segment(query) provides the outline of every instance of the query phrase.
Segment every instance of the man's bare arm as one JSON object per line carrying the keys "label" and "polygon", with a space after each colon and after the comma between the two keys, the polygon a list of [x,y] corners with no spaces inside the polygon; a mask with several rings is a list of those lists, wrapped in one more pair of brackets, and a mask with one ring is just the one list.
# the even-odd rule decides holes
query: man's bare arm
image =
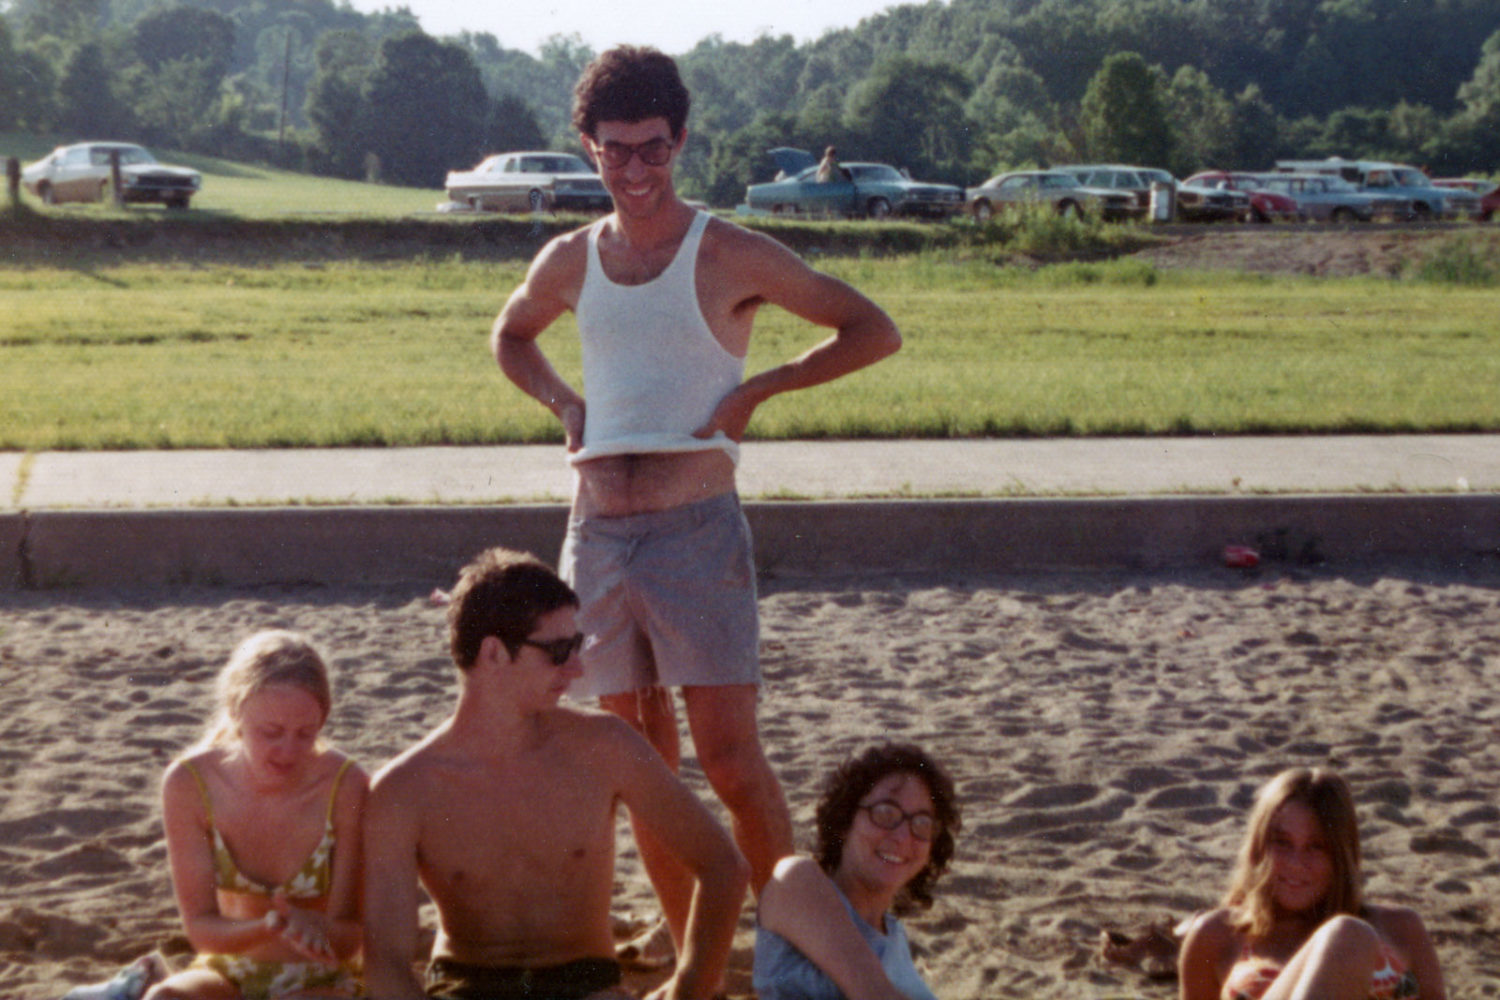
{"label": "man's bare arm", "polygon": [[669,1000],[706,1000],[719,989],[726,970],[733,937],[749,883],[749,868],[728,834],[686,786],[666,769],[660,758],[634,730],[612,718],[607,721],[616,742],[610,759],[619,764],[619,794],[635,820],[646,825],[694,876],[696,883],[683,945],[673,978],[653,996]]}
{"label": "man's bare arm", "polygon": [[493,324],[491,335],[492,352],[505,375],[523,391],[549,408],[563,424],[570,452],[581,447],[584,418],[584,398],[558,374],[536,342],[541,333],[574,304],[581,277],[579,266],[579,247],[570,242],[570,236],[550,242],[533,262],[524,281],[513,293]]}
{"label": "man's bare arm", "polygon": [[876,304],[844,281],[814,270],[781,244],[761,235],[741,231],[734,234],[726,256],[736,261],[735,274],[754,293],[747,302],[774,304],[814,324],[834,329],[833,335],[792,360],[752,376],[722,401],[708,424],[697,432],[702,437],[719,430],[739,441],[756,407],[775,395],[828,382],[868,366],[898,351],[902,338],[892,319]]}
{"label": "man's bare arm", "polygon": [[419,935],[418,927],[417,856],[419,825],[399,773],[393,775],[388,767],[375,778],[367,803],[363,838],[365,919],[364,928],[365,985],[369,996],[383,1000],[420,1000],[426,996],[414,971]]}

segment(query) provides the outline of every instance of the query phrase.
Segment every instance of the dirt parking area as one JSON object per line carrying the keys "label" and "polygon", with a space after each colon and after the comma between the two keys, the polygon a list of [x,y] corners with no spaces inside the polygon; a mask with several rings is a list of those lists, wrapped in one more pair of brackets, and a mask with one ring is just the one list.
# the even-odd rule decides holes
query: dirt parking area
{"label": "dirt parking area", "polygon": [[1470,245],[1483,260],[1500,260],[1500,225],[1448,224],[1425,226],[1379,224],[1354,227],[1272,225],[1256,227],[1172,226],[1159,231],[1168,241],[1131,255],[1162,269],[1227,270],[1272,274],[1298,274],[1329,277],[1367,275],[1395,277],[1437,251],[1458,241]]}

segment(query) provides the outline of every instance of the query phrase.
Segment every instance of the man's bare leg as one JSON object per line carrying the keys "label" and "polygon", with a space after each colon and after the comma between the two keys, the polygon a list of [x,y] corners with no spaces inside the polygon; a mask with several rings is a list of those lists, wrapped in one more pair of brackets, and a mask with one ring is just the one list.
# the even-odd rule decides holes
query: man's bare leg
{"label": "man's bare leg", "polygon": [[[632,816],[632,828],[641,860],[659,900],[676,951],[680,952],[684,939],[694,887],[693,877],[650,831],[636,824]],[[679,772],[681,752],[674,702],[670,689],[655,687],[638,691],[600,697],[600,707],[624,719],[645,736],[675,774]]]}
{"label": "man's bare leg", "polygon": [[734,838],[752,868],[751,888],[757,895],[769,879],[778,860],[794,852],[792,825],[784,794],[760,744],[756,713],[759,688],[751,684],[683,687],[683,694],[689,726],[699,763],[712,787],[731,814]]}

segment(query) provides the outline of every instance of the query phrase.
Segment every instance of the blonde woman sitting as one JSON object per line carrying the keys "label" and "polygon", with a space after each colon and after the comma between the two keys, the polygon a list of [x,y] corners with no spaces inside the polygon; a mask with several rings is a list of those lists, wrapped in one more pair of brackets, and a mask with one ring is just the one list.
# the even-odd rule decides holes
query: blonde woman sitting
{"label": "blonde woman sitting", "polygon": [[187,936],[199,954],[193,964],[147,990],[146,1000],[257,1000],[287,997],[350,997],[359,992],[353,961],[360,946],[360,822],[369,779],[357,765],[320,738],[332,704],[325,660],[305,637],[286,631],[263,631],[249,637],[237,648],[217,678],[219,713],[205,737],[170,765],[163,780],[163,814],[174,891]]}
{"label": "blonde woman sitting", "polygon": [[1343,778],[1326,769],[1292,769],[1279,774],[1259,791],[1228,893],[1221,908],[1194,918],[1187,932],[1178,963],[1182,1000],[1408,1000],[1445,1000],[1445,988],[1435,951],[1420,917],[1409,908],[1365,903],[1361,897],[1360,849],[1353,798]]}

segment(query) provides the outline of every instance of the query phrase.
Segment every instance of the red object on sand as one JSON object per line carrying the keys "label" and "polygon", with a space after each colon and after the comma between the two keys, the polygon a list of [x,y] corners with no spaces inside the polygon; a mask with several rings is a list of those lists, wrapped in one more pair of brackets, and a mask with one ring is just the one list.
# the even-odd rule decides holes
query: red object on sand
{"label": "red object on sand", "polygon": [[1260,559],[1259,554],[1253,547],[1241,545],[1227,545],[1223,552],[1223,562],[1226,567],[1235,568],[1253,568],[1259,565]]}

